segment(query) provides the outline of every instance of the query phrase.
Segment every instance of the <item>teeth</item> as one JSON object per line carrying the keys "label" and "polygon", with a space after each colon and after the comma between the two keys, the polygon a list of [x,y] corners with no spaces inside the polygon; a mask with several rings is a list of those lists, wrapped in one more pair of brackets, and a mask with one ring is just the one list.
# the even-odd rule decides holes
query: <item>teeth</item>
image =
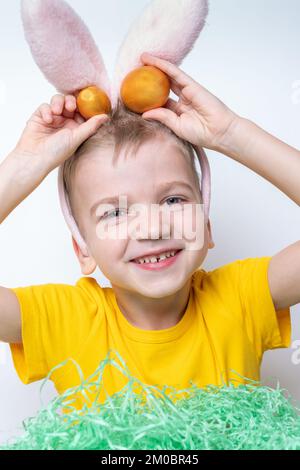
{"label": "teeth", "polygon": [[162,252],[159,256],[158,254],[157,257],[151,256],[153,257],[141,258],[135,261],[140,264],[152,263],[155,263],[174,256],[176,252],[177,251],[172,251],[163,253]]}

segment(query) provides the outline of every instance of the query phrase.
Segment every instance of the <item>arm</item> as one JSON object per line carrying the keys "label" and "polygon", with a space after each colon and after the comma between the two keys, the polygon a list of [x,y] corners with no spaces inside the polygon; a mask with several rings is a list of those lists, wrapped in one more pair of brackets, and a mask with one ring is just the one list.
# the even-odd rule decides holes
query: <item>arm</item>
{"label": "arm", "polygon": [[231,124],[226,133],[217,144],[215,150],[228,156],[252,170],[273,184],[282,191],[297,204],[300,205],[300,187],[299,183],[300,171],[300,152],[294,148],[283,142],[265,131],[249,120],[239,117],[237,117]]}
{"label": "arm", "polygon": [[[43,178],[43,174],[38,167],[39,160],[32,161],[28,155],[13,152],[0,164],[0,198],[1,202],[0,211],[0,225],[13,210],[13,209],[35,189]],[[21,314],[18,300],[13,291],[7,288],[0,287],[0,341],[11,343],[21,343]],[[30,172],[26,169],[30,168]]]}
{"label": "arm", "polygon": [[[76,111],[76,97],[70,96],[55,95],[52,100],[51,106],[47,104],[40,106],[27,123],[26,127],[16,147],[4,160],[0,166],[0,225],[9,214],[30,194],[36,189],[50,172],[72,155],[80,144],[96,132],[100,125],[105,121],[106,115],[97,116],[85,122]],[[21,313],[17,297],[11,289],[0,287],[0,341],[11,343],[21,343]]]}
{"label": "arm", "polygon": [[[232,124],[226,134],[218,145],[216,150],[243,164],[263,177],[281,190],[297,204],[300,205],[300,152],[271,135],[247,119],[237,118]],[[268,276],[271,293],[276,310],[280,310],[293,305],[300,303],[300,240],[273,256],[269,265]]]}
{"label": "arm", "polygon": [[[0,166],[0,199],[1,203],[0,210],[0,224],[4,221],[9,214],[37,187],[46,175],[39,166],[39,160],[33,160],[29,155],[18,153],[14,151],[4,160]],[[16,296],[13,291],[7,288],[0,287],[0,341],[11,343],[21,343],[21,319],[19,303]]]}
{"label": "arm", "polygon": [[21,315],[19,303],[17,297],[12,290],[8,289],[9,288],[0,287],[0,341],[8,343],[21,343]]}

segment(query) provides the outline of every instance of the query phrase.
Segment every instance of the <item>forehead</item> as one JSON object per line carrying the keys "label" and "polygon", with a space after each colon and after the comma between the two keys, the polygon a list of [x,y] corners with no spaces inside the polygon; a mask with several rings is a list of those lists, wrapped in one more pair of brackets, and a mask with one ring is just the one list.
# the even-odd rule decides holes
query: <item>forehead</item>
{"label": "forehead", "polygon": [[143,143],[135,155],[131,155],[130,149],[125,157],[126,148],[121,150],[119,157],[116,163],[113,166],[113,148],[99,150],[95,149],[88,153],[79,161],[76,169],[74,181],[75,191],[80,193],[81,198],[85,198],[86,202],[92,201],[96,195],[97,197],[108,196],[111,194],[135,194],[141,197],[149,191],[154,191],[156,187],[167,181],[183,180],[195,185],[194,175],[191,165],[190,156],[171,138],[157,138]]}

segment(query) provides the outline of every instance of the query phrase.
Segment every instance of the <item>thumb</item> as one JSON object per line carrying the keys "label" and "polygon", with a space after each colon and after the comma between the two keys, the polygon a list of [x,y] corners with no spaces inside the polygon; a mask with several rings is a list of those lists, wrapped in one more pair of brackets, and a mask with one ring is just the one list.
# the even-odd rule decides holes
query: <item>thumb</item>
{"label": "thumb", "polygon": [[147,119],[152,119],[157,120],[168,127],[175,132],[177,125],[178,120],[178,116],[174,112],[169,109],[165,108],[157,108],[157,109],[149,111],[143,113],[142,118]]}
{"label": "thumb", "polygon": [[73,131],[74,133],[74,137],[73,144],[74,142],[74,147],[77,148],[86,140],[90,137],[97,132],[97,131],[109,118],[110,117],[106,114],[100,114],[102,115],[97,115],[89,119],[80,125]]}

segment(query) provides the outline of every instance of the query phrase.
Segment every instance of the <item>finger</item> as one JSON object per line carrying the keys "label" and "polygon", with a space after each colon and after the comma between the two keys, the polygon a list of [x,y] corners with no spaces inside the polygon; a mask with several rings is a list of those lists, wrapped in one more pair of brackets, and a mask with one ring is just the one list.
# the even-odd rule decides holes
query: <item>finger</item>
{"label": "finger", "polygon": [[70,119],[74,119],[74,113],[75,115],[74,111],[70,112],[72,111],[69,111],[65,108],[64,107],[62,114],[63,117]]}
{"label": "finger", "polygon": [[175,132],[178,124],[178,117],[175,112],[174,113],[171,109],[163,108],[157,108],[157,109],[145,112],[142,116],[145,119],[152,119],[157,120],[168,127]]}
{"label": "finger", "polygon": [[195,81],[175,65],[163,59],[161,59],[146,52],[141,55],[141,59],[143,63],[157,67],[160,69],[179,84],[185,86]]}
{"label": "finger", "polygon": [[53,114],[57,115],[61,115],[63,111],[65,104],[65,97],[64,95],[56,94],[58,95],[54,95],[51,100],[51,107]]}
{"label": "finger", "polygon": [[180,115],[179,103],[174,100],[171,98],[169,98],[164,106],[172,111],[178,115]]}
{"label": "finger", "polygon": [[62,114],[65,118],[74,119],[76,108],[77,110],[77,102],[75,96],[71,95],[66,95],[65,98],[65,102]]}
{"label": "finger", "polygon": [[53,117],[51,108],[49,104],[45,103],[39,107],[39,111],[42,118],[45,123],[51,124],[53,121]]}
{"label": "finger", "polygon": [[171,89],[179,98],[182,92],[183,87],[184,88],[183,86],[179,86],[172,78],[171,81]]}
{"label": "finger", "polygon": [[73,131],[74,133],[74,144],[77,149],[85,140],[86,140],[90,137],[97,132],[97,131],[109,118],[109,116],[105,114],[101,114],[103,115],[98,115],[93,117],[81,124],[78,128]]}
{"label": "finger", "polygon": [[77,107],[77,104],[75,96],[71,95],[67,95],[65,98],[65,109],[70,112],[74,113]]}
{"label": "finger", "polygon": [[74,119],[76,123],[81,124],[85,122],[85,119],[79,114],[81,113],[76,112],[74,116]]}

